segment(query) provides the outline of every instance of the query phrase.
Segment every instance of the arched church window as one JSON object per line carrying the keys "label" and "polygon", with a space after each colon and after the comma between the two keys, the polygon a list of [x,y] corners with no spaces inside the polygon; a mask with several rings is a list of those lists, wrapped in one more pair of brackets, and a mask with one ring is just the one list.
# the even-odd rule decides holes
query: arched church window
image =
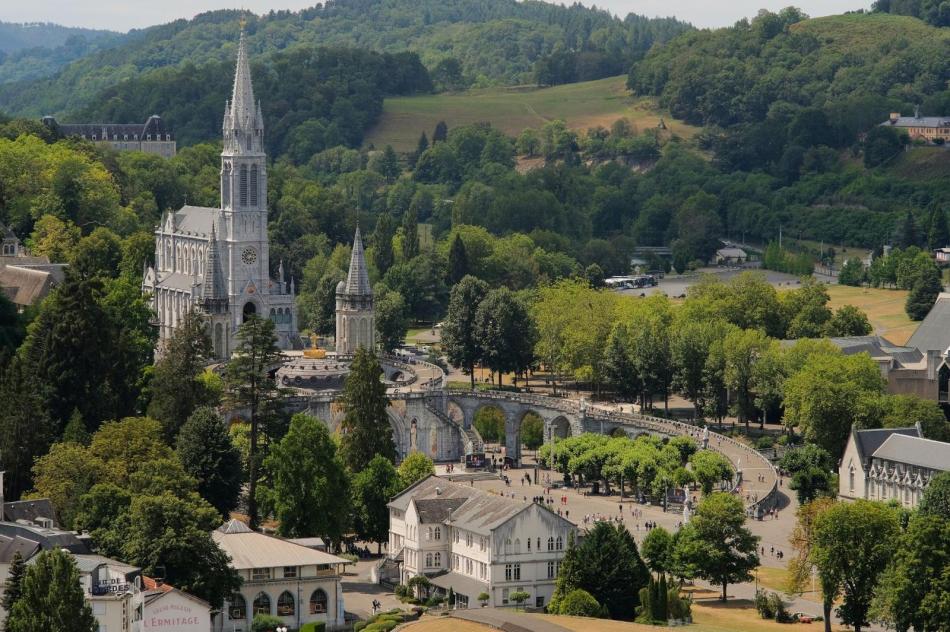
{"label": "arched church window", "polygon": [[250,187],[250,202],[251,206],[258,206],[258,180],[259,176],[257,164],[251,166]]}
{"label": "arched church window", "polygon": [[248,170],[247,165],[241,165],[240,168],[239,196],[241,206],[246,206],[248,202]]}

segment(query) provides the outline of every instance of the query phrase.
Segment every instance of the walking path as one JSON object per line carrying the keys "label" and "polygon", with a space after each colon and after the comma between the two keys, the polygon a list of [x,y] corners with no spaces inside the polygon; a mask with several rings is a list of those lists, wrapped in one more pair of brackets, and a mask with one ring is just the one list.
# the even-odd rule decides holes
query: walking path
{"label": "walking path", "polygon": [[457,618],[484,624],[508,632],[570,632],[567,628],[542,619],[525,616],[521,613],[507,609],[485,608],[475,608],[477,609],[457,610],[452,612],[451,616]]}

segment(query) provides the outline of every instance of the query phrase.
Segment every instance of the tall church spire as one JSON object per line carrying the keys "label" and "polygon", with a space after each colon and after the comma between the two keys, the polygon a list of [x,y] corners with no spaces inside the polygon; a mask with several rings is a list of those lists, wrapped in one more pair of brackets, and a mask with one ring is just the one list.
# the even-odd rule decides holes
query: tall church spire
{"label": "tall church spire", "polygon": [[204,275],[202,282],[202,300],[209,311],[214,312],[215,303],[223,301],[225,308],[227,303],[227,295],[222,270],[220,264],[219,246],[214,223],[212,223],[211,234],[206,257]]}
{"label": "tall church spire", "polygon": [[351,259],[348,274],[344,288],[345,294],[356,296],[371,296],[372,294],[360,231],[357,225],[351,255]]}
{"label": "tall church spire", "polygon": [[247,51],[246,34],[242,21],[242,25],[238,49],[236,68],[232,94],[230,112],[232,119],[232,128],[240,128],[246,130],[252,129],[257,121],[257,106],[254,96]]}

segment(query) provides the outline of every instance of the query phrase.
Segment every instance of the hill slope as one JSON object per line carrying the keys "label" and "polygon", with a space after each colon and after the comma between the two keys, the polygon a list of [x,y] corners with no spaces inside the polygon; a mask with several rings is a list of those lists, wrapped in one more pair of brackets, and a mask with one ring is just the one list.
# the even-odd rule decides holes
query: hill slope
{"label": "hill slope", "polygon": [[104,38],[115,38],[121,35],[113,31],[68,27],[50,23],[29,23],[25,24],[4,22],[0,21],[0,52],[10,53],[25,49],[36,48],[57,48],[66,44],[72,39],[79,37],[89,41]]}
{"label": "hill slope", "polygon": [[676,134],[687,137],[695,133],[697,128],[684,124],[673,123],[668,114],[661,113],[652,99],[631,97],[624,84],[624,76],[546,88],[496,88],[466,91],[462,93],[395,97],[385,99],[381,118],[377,124],[367,132],[364,143],[381,147],[389,144],[399,151],[407,151],[415,148],[420,134],[424,131],[429,135],[439,121],[445,121],[450,128],[484,121],[511,136],[516,136],[527,127],[536,128],[551,120],[562,119],[569,127],[580,130],[599,125],[609,127],[615,120],[625,117],[640,129],[657,126],[661,115]]}
{"label": "hill slope", "polygon": [[[436,80],[462,86],[529,83],[535,63],[558,49],[584,51],[578,54],[580,69],[591,78],[622,72],[656,42],[665,41],[690,27],[672,19],[649,19],[632,15],[622,21],[606,12],[577,5],[567,7],[530,0],[459,0],[448,4],[440,0],[334,0],[300,12],[276,11],[260,17],[251,16],[247,27],[251,52],[256,56],[296,46],[355,46],[383,52],[416,51],[431,70],[445,59],[459,63],[442,67]],[[234,53],[240,15],[238,11],[217,11],[130,33],[123,45],[82,58],[46,81],[0,85],[0,111],[28,116],[75,111],[94,101],[101,90],[155,69],[191,63],[197,65],[230,59]]]}

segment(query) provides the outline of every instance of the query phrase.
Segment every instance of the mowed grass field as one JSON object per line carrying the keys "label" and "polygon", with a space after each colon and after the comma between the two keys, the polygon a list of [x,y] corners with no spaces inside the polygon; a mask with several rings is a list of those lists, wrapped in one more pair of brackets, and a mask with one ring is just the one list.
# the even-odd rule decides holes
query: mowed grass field
{"label": "mowed grass field", "polygon": [[487,121],[510,136],[516,136],[527,127],[538,128],[548,121],[562,119],[570,128],[580,130],[599,125],[608,127],[617,119],[627,117],[639,130],[656,127],[662,117],[671,132],[682,137],[691,137],[699,129],[674,120],[656,108],[655,100],[631,96],[625,87],[626,75],[547,88],[527,87],[503,87],[442,94],[387,98],[378,124],[366,133],[364,144],[382,148],[389,143],[398,151],[408,151],[415,148],[420,135],[424,130],[430,138],[436,124],[443,119],[451,127]]}
{"label": "mowed grass field", "polygon": [[867,314],[875,333],[883,336],[895,344],[904,344],[915,331],[919,323],[910,320],[904,310],[908,291],[899,290],[855,287],[835,284],[826,286],[831,299],[829,305],[834,309],[850,304],[859,308]]}

